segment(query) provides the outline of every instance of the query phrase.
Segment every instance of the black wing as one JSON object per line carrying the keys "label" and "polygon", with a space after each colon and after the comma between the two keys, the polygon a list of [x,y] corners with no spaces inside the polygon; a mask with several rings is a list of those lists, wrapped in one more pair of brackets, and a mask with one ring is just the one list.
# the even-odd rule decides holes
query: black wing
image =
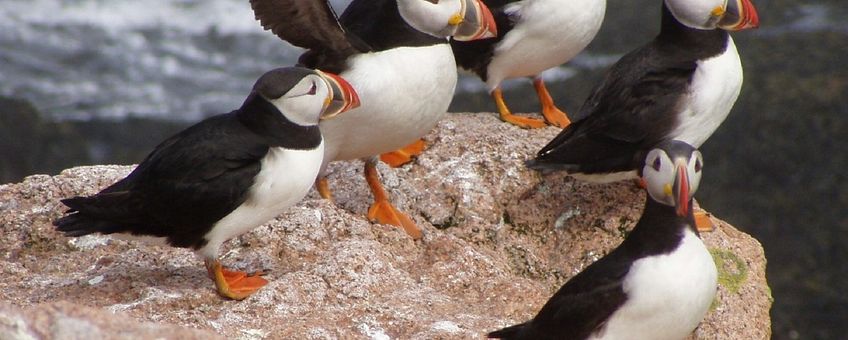
{"label": "black wing", "polygon": [[484,82],[488,78],[487,71],[488,65],[493,57],[495,47],[514,27],[518,19],[512,15],[505,12],[506,6],[519,0],[485,0],[482,2],[488,6],[494,18],[498,31],[498,35],[492,38],[469,41],[463,41],[451,40],[451,44],[455,57],[457,65],[478,75]]}
{"label": "black wing", "polygon": [[652,44],[627,54],[613,66],[583,105],[574,118],[575,122],[564,130],[538,153],[536,158],[529,163],[530,167],[562,169],[574,172],[597,173],[624,171],[635,169],[640,160],[638,152],[655,144],[667,136],[678,123],[677,116],[697,65],[694,59],[673,60],[662,54],[662,49]]}
{"label": "black wing", "polygon": [[89,197],[74,197],[63,201],[70,209],[70,214],[56,221],[59,230],[70,236],[76,236],[97,232],[105,233],[126,232],[135,234],[168,237],[170,243],[175,246],[199,248],[203,245],[202,236],[218,221],[244,202],[247,192],[260,168],[260,161],[268,151],[268,146],[258,137],[239,124],[234,114],[227,114],[208,119],[183,131],[162,143],[128,176],[97,194]]}
{"label": "black wing", "polygon": [[398,7],[397,0],[353,0],[347,7],[340,17],[340,21],[344,28],[350,33],[351,41],[358,41],[376,51],[381,51],[404,46],[408,47],[427,46],[445,42],[444,38],[438,38],[417,30],[408,24],[400,14]]}
{"label": "black wing", "polygon": [[[336,15],[328,1],[324,0],[250,0],[251,6],[257,19],[266,30],[270,30],[277,36],[293,45],[307,49],[312,53],[323,56],[327,60],[331,60],[337,63],[342,63],[351,55],[362,52],[363,47],[354,45],[349,39],[348,35],[340,24]],[[335,73],[339,70],[327,70]],[[336,68],[344,67],[336,65]]]}
{"label": "black wing", "polygon": [[597,262],[591,265],[570,280],[554,294],[533,319],[527,322],[490,333],[490,337],[509,339],[585,339],[601,327],[618,307],[623,305],[627,298],[622,288],[623,282],[632,262],[624,257],[622,250],[617,249]]}

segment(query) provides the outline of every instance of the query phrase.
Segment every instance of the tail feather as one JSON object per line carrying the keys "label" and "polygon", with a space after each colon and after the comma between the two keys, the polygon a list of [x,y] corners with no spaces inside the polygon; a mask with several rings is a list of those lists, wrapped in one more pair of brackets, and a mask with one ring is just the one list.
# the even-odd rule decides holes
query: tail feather
{"label": "tail feather", "polygon": [[130,215],[128,194],[124,193],[118,193],[100,194],[88,197],[75,197],[61,200],[69,209],[64,216],[52,222],[56,230],[62,232],[65,236],[74,237],[95,233],[110,234],[122,231],[121,221],[126,221]]}
{"label": "tail feather", "polygon": [[562,171],[571,172],[578,168],[575,164],[553,163],[537,159],[531,159],[525,161],[525,166],[528,168],[547,173],[553,171]]}
{"label": "tail feather", "polygon": [[110,234],[118,231],[119,228],[113,223],[105,221],[98,221],[78,212],[73,212],[54,221],[52,225],[56,226],[56,230],[61,232],[68,237],[76,237],[96,233]]}

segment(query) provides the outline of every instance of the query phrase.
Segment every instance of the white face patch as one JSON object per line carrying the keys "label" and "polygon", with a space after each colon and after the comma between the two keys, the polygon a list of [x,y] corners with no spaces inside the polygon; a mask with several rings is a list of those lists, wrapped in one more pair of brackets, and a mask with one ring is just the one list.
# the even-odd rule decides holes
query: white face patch
{"label": "white face patch", "polygon": [[682,157],[672,160],[664,150],[660,149],[653,149],[648,153],[642,173],[646,184],[649,195],[656,201],[671,206],[675,206],[675,199],[672,191],[675,184],[675,180],[678,173],[678,167],[682,165],[686,169],[687,181],[689,184],[689,195],[688,199],[692,198],[693,194],[697,191],[701,177],[703,162],[702,154],[697,150],[693,151],[692,156],[687,159]]}
{"label": "white face patch", "polygon": [[286,93],[279,98],[274,99],[270,98],[266,98],[289,120],[299,125],[306,126],[312,126],[317,125],[321,115],[328,104],[328,99],[331,95],[331,91],[326,81],[318,75],[308,75],[302,79]]}
{"label": "white face patch", "polygon": [[666,5],[677,20],[688,27],[707,30],[716,28],[722,16],[716,16],[716,10],[720,9],[722,15],[727,6],[727,0],[665,0]]}
{"label": "white face patch", "polygon": [[[425,0],[398,0],[399,11],[403,19],[412,27],[422,32],[439,37],[445,37],[453,35],[458,25],[448,25],[453,16],[462,14],[464,0],[441,0],[435,3]],[[454,30],[448,30],[450,26]]]}

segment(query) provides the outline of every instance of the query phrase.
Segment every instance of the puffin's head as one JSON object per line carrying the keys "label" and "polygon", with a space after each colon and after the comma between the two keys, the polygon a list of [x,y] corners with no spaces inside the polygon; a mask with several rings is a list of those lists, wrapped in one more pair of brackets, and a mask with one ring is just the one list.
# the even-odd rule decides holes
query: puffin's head
{"label": "puffin's head", "polygon": [[415,29],[437,37],[452,37],[457,40],[465,41],[495,37],[497,34],[496,25],[492,14],[486,5],[480,0],[397,0],[399,11],[404,20]]}
{"label": "puffin's head", "polygon": [[341,77],[331,73],[299,67],[285,67],[268,71],[257,80],[252,91],[276,107],[290,121],[303,126],[317,125],[320,120],[332,118],[340,113],[359,106],[359,99],[357,93],[349,83]]}
{"label": "puffin's head", "polygon": [[689,202],[698,188],[702,173],[703,159],[701,153],[691,145],[681,141],[664,141],[648,152],[641,170],[641,177],[650,196],[656,202],[675,207],[678,215],[687,216],[691,209]]}
{"label": "puffin's head", "polygon": [[665,4],[677,20],[683,24],[690,27],[700,29],[713,29],[718,28],[730,31],[735,31],[759,27],[759,21],[757,12],[751,0],[665,0]]}

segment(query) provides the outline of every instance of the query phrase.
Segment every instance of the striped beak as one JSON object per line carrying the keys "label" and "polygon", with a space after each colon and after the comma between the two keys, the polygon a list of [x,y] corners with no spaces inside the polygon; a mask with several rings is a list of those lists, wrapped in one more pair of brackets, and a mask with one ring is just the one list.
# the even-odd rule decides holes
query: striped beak
{"label": "striped beak", "polygon": [[688,215],[690,211],[690,187],[688,179],[688,172],[686,166],[682,164],[678,166],[672,190],[672,196],[673,194],[676,210],[678,215],[684,217]]}
{"label": "striped beak", "polygon": [[341,113],[360,106],[360,101],[357,93],[350,83],[340,76],[332,73],[319,71],[316,70],[321,77],[327,82],[331,89],[331,95],[327,99],[325,111],[321,116],[321,120],[329,119],[334,117]]}
{"label": "striped beak", "polygon": [[759,20],[757,12],[751,0],[728,0],[724,15],[723,16],[718,23],[718,27],[730,31],[736,31],[759,27]]}
{"label": "striped beak", "polygon": [[467,41],[497,37],[497,27],[493,15],[487,6],[480,0],[462,0],[462,11],[450,19],[449,25],[457,26],[457,29],[453,36],[454,39],[460,41]]}

